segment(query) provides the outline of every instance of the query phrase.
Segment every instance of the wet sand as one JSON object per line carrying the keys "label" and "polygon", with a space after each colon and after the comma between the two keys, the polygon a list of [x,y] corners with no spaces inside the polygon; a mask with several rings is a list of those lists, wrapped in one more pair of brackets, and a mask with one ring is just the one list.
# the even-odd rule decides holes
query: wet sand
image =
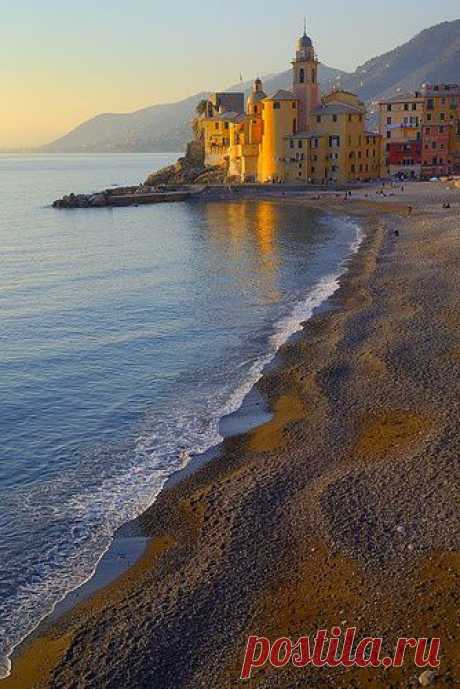
{"label": "wet sand", "polygon": [[[436,687],[453,687],[458,658],[459,583],[458,480],[460,359],[460,301],[458,288],[460,251],[460,190],[449,191],[441,185],[410,184],[392,197],[381,198],[367,189],[347,203],[329,193],[318,200],[288,199],[358,216],[367,234],[338,290],[325,308],[306,323],[302,335],[281,348],[278,360],[257,385],[273,413],[272,421],[246,434],[227,439],[219,456],[166,489],[138,522],[151,540],[144,556],[115,581],[24,644],[14,659],[12,676],[0,684],[0,689],[144,689],[226,689],[237,686],[248,634],[297,637],[337,625],[358,627],[358,636],[383,636],[390,652],[399,636],[440,637],[442,662]],[[263,668],[245,686],[260,688],[405,688],[416,685],[419,673],[410,656],[401,670]],[[440,205],[449,198],[452,208],[444,211]]]}

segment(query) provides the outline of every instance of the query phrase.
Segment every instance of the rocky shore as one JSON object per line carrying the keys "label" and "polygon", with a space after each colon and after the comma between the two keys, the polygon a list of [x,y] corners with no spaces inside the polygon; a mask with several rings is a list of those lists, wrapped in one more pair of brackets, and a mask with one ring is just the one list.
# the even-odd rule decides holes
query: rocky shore
{"label": "rocky shore", "polygon": [[14,660],[12,676],[0,684],[0,689],[228,689],[237,685],[248,635],[295,638],[334,626],[357,627],[359,636],[382,636],[389,653],[400,636],[441,638],[441,667],[433,674],[416,668],[409,654],[402,668],[263,668],[245,686],[263,689],[406,689],[418,686],[453,687],[458,669],[459,545],[458,518],[458,462],[460,362],[458,274],[460,261],[459,190],[449,190],[450,209],[443,208],[445,188],[408,184],[398,198],[372,202],[364,197],[344,205],[329,197],[319,201],[286,199],[286,203],[302,203],[355,216],[365,228],[365,239],[329,305],[305,324],[303,334],[282,348],[277,365],[269,370],[257,386],[274,412],[272,421],[251,432],[225,442],[219,457],[164,491],[138,522],[152,539],[146,553],[125,575],[25,644]]}

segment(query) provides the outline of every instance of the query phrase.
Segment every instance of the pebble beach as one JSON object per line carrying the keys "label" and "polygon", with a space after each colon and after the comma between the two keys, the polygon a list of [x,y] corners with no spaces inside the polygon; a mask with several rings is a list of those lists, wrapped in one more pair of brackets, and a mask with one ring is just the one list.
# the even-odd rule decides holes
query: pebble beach
{"label": "pebble beach", "polygon": [[[357,628],[359,636],[382,636],[390,652],[399,636],[441,638],[441,667],[429,680],[437,687],[455,687],[459,662],[458,628],[460,592],[458,482],[460,358],[460,302],[458,288],[460,257],[460,189],[441,183],[409,183],[382,191],[376,187],[353,191],[349,198],[331,193],[297,195],[284,200],[358,219],[365,236],[335,294],[282,349],[256,386],[272,413],[271,421],[247,433],[225,440],[218,456],[165,489],[137,523],[150,540],[144,555],[113,583],[100,590],[52,624],[46,623],[14,653],[12,674],[0,683],[0,689],[229,689],[238,685],[248,635],[295,638],[334,626]],[[419,686],[421,672],[409,656],[402,668],[262,668],[242,686],[275,689],[403,689]]]}

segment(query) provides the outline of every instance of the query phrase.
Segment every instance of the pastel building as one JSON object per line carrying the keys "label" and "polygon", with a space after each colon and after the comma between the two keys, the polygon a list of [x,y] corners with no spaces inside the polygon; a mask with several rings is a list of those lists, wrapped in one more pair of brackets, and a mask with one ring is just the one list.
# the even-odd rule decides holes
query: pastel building
{"label": "pastel building", "polygon": [[398,95],[379,103],[379,130],[382,136],[382,176],[401,176],[417,179],[421,177],[422,170],[421,149],[421,125],[423,120],[424,106],[424,99],[421,93]]}
{"label": "pastel building", "polygon": [[299,181],[315,184],[342,184],[348,182],[357,182],[378,178],[380,170],[381,137],[376,133],[367,131],[365,127],[366,109],[363,103],[353,94],[343,91],[335,91],[323,98],[322,103],[312,110],[309,115],[307,130],[286,138],[286,179],[292,182]]}
{"label": "pastel building", "polygon": [[460,172],[460,86],[456,84],[423,85],[421,90],[412,94],[399,95],[380,102],[379,107],[379,130],[382,137],[382,175],[416,178],[426,178],[452,175]]}
{"label": "pastel building", "polygon": [[422,173],[424,177],[445,176],[460,172],[460,84],[437,84],[435,85],[424,85],[423,92],[425,103],[425,108],[422,126]]}
{"label": "pastel building", "polygon": [[342,90],[321,97],[318,79],[319,63],[312,42],[305,29],[297,43],[295,57],[292,62],[292,90],[281,90],[269,95],[265,93],[262,81],[257,78],[244,107],[244,94],[213,94],[196,123],[196,129],[204,147],[205,165],[225,167],[228,178],[238,182],[341,184],[352,181],[364,181],[377,178],[380,174],[381,138],[378,133],[366,131],[367,112],[364,103],[355,95]]}

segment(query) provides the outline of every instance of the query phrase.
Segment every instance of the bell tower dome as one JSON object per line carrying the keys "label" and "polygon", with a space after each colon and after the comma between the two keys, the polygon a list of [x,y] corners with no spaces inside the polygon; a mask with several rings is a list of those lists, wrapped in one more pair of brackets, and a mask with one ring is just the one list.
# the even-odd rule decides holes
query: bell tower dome
{"label": "bell tower dome", "polygon": [[298,127],[301,132],[307,129],[310,111],[321,103],[318,79],[318,72],[319,62],[316,57],[311,38],[307,34],[305,20],[304,32],[297,42],[296,58],[292,61],[293,69],[293,91],[299,102],[298,109]]}

